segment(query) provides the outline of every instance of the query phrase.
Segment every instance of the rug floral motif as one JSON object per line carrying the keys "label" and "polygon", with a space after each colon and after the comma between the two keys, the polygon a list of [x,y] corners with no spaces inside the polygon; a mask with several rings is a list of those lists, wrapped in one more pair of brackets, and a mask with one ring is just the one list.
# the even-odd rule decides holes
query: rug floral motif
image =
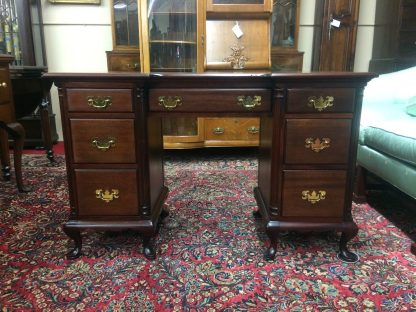
{"label": "rug floral motif", "polygon": [[[9,182],[0,181],[0,308],[4,311],[416,311],[416,258],[408,251],[414,235],[415,213],[389,197],[379,200],[381,210],[367,204],[353,205],[353,217],[359,227],[359,233],[349,244],[350,249],[359,253],[360,261],[353,264],[342,263],[336,256],[339,242],[339,233],[282,233],[279,239],[276,260],[265,262],[263,255],[269,242],[260,223],[253,218],[252,212],[257,209],[253,193],[257,178],[257,160],[254,154],[249,153],[237,155],[226,153],[207,157],[202,154],[170,153],[165,162],[166,185],[171,189],[167,202],[170,214],[161,227],[156,239],[157,260],[149,261],[143,256],[142,238],[134,232],[97,232],[88,230],[84,233],[83,254],[78,260],[66,261],[65,254],[73,244],[63,232],[62,225],[70,215],[64,158],[57,155],[57,163],[51,163],[42,155],[23,156],[24,181],[34,189],[28,194],[18,193],[13,180]],[[394,222],[390,221],[386,201],[395,216]]]}

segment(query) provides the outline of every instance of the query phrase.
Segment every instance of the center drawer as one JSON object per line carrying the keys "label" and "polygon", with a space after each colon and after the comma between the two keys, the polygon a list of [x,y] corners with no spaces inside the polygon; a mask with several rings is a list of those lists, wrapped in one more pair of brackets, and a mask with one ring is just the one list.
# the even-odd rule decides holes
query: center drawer
{"label": "center drawer", "polygon": [[70,119],[70,125],[72,136],[71,138],[73,154],[74,163],[136,163],[134,125],[134,120],[128,119]]}
{"label": "center drawer", "polygon": [[157,112],[167,111],[204,113],[215,112],[243,113],[256,112],[266,112],[271,111],[271,91],[266,89],[151,89],[149,92],[149,103],[150,111]]}
{"label": "center drawer", "polygon": [[259,140],[259,135],[260,127],[258,118],[204,118],[205,134],[205,140]]}

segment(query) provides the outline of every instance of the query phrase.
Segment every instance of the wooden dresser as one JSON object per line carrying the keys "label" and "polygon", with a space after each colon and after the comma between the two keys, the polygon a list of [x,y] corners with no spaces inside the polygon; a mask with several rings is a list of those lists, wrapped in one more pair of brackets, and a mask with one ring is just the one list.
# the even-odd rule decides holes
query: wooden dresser
{"label": "wooden dresser", "polygon": [[81,230],[88,228],[103,230],[135,229],[144,236],[144,256],[154,258],[156,254],[152,239],[156,234],[159,221],[168,214],[163,205],[169,190],[164,184],[163,161],[162,118],[196,116],[215,118],[223,115],[248,118],[261,117],[258,187],[254,190],[259,209],[254,215],[261,218],[271,242],[266,253],[267,260],[275,257],[279,232],[287,230],[332,230],[341,232],[339,259],[353,263],[358,257],[347,249],[347,242],[357,234],[358,229],[351,216],[352,186],[363,88],[373,75],[365,73],[267,74],[178,74],[146,75],[134,73],[109,73],[105,74],[46,74],[45,79],[51,79],[58,86],[65,142],[70,198],[71,214],[63,229],[76,242],[68,257],[73,258],[80,256],[82,244]]}

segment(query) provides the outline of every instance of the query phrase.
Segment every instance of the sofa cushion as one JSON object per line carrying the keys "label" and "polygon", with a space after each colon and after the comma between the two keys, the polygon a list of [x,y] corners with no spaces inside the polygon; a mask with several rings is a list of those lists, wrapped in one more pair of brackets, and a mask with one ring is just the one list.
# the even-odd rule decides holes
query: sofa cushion
{"label": "sofa cushion", "polygon": [[360,137],[359,141],[361,145],[365,145],[378,151],[416,166],[416,120],[408,126],[413,127],[413,136],[406,136],[396,133],[395,129],[397,129],[399,124],[399,128],[403,128],[403,121],[399,120],[393,120],[395,121],[385,122],[384,127],[367,127],[360,131]]}

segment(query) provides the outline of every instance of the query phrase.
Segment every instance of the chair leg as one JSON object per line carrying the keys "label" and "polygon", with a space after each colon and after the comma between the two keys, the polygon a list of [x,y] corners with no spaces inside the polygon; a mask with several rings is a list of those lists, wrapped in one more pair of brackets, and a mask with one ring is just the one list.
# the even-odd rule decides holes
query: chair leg
{"label": "chair leg", "polygon": [[14,143],[13,148],[14,146],[14,162],[16,179],[18,190],[21,192],[29,192],[31,188],[24,186],[22,175],[22,155],[25,136],[25,131],[23,127],[20,123],[9,123],[7,125],[10,130],[9,133],[12,137]]}
{"label": "chair leg", "polygon": [[2,123],[0,128],[0,161],[2,165],[2,171],[4,180],[8,181],[11,177],[10,170],[10,156],[9,151],[8,136],[7,132],[5,128],[3,128],[3,124],[4,126],[6,125]]}

